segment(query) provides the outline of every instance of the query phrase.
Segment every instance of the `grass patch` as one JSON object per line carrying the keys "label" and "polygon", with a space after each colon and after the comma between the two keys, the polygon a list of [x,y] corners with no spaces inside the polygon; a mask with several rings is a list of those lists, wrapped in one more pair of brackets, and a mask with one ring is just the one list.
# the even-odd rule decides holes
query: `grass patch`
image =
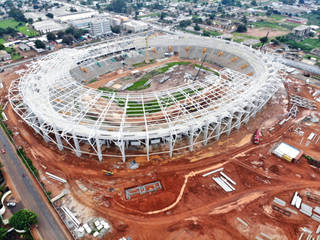
{"label": "grass patch", "polygon": [[279,14],[274,14],[269,17],[270,18],[274,20],[279,21],[280,21],[286,18],[286,16],[278,15]]}
{"label": "grass patch", "polygon": [[213,73],[217,76],[221,76],[220,75],[218,72],[211,69],[207,67],[203,66],[202,65],[202,68],[200,64],[194,64],[194,67],[200,68],[200,66],[202,70],[203,69],[207,71],[209,71]]}
{"label": "grass patch", "polygon": [[34,175],[39,179],[39,175],[38,171],[34,166],[31,160],[27,157],[25,152],[22,146],[18,149],[17,150],[17,154],[19,155],[23,162],[26,166],[27,168],[31,170]]}
{"label": "grass patch", "polygon": [[[160,104],[159,104],[157,100],[155,100],[144,102],[144,107],[141,103],[133,101],[128,101],[128,104],[126,114],[131,117],[142,116],[144,113],[143,108],[147,114],[153,113],[161,111],[161,109],[160,105],[161,104],[164,108],[166,108],[176,103],[174,102],[176,101],[180,101],[186,98],[185,94],[186,95],[192,96],[195,92],[195,91],[191,89],[184,89],[183,92],[176,92],[171,95],[171,97],[169,96],[164,96],[160,98]],[[123,107],[125,107],[125,99],[119,99],[121,98],[117,99],[118,102],[118,106]],[[198,91],[199,91],[203,89],[198,89]]]}
{"label": "grass patch", "polygon": [[189,62],[170,62],[172,63],[167,63],[166,66],[160,68],[147,73],[126,90],[132,91],[141,90],[150,87],[150,84],[149,84],[145,86],[146,83],[153,77],[159,74],[162,74],[166,72],[172,67],[176,65],[187,65],[191,63]]}
{"label": "grass patch", "polygon": [[145,63],[144,61],[139,63],[132,64],[132,66],[136,68],[145,66],[151,64],[155,62],[156,61],[152,59],[152,61],[151,59],[149,63]]}
{"label": "grass patch", "polygon": [[97,78],[95,78],[93,79],[88,82],[89,84],[97,81]]}
{"label": "grass patch", "polygon": [[317,48],[320,47],[320,41],[319,39],[315,39],[309,38],[307,39],[306,39],[300,42],[300,43],[308,46],[312,48],[313,50],[313,48]]}
{"label": "grass patch", "polygon": [[116,92],[116,90],[110,88],[104,87],[99,87],[98,90],[109,93],[112,92]]}
{"label": "grass patch", "polygon": [[3,44],[7,41],[5,39],[1,38],[0,39],[0,44]]}
{"label": "grass patch", "polygon": [[0,21],[0,28],[6,29],[10,27],[15,29],[28,37],[31,37],[39,35],[38,32],[37,32],[31,28],[28,27],[24,24],[26,23],[15,21],[17,20],[10,19],[6,19],[8,20],[4,20]]}
{"label": "grass patch", "polygon": [[22,33],[28,37],[32,37],[37,36],[39,35],[37,31],[33,30],[33,29],[26,26],[21,26],[17,28],[18,31]]}

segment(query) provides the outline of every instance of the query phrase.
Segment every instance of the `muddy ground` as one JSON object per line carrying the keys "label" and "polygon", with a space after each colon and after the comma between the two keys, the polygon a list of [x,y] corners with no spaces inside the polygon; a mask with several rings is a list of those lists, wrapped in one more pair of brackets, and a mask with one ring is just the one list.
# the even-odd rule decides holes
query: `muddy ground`
{"label": "muddy ground", "polygon": [[[13,131],[17,145],[22,145],[40,173],[42,181],[54,197],[64,189],[70,190],[65,199],[58,200],[57,204],[69,203],[70,208],[77,216],[83,222],[94,216],[104,217],[112,224],[112,232],[106,235],[103,239],[118,239],[123,236],[133,239],[216,239],[220,240],[235,239],[255,239],[262,232],[276,239],[298,239],[303,226],[315,231],[319,224],[289,205],[295,190],[302,194],[303,202],[314,207],[320,205],[320,203],[310,202],[306,197],[306,190],[320,196],[319,187],[320,176],[319,170],[310,166],[303,157],[298,163],[290,163],[271,154],[272,147],[279,141],[284,141],[302,150],[313,157],[320,160],[320,141],[314,140],[306,147],[306,140],[311,131],[320,136],[320,124],[302,120],[310,114],[310,110],[299,108],[299,113],[296,119],[292,119],[281,126],[277,124],[285,117],[290,106],[287,93],[299,95],[312,99],[309,88],[315,86],[308,86],[290,76],[291,81],[277,93],[258,115],[228,137],[224,136],[217,142],[210,142],[207,146],[197,148],[192,152],[185,151],[178,153],[171,159],[166,155],[153,155],[149,161],[142,157],[134,159],[140,163],[140,169],[130,170],[126,163],[122,163],[120,158],[106,158],[100,163],[96,158],[84,156],[79,158],[68,151],[58,151],[55,145],[46,143],[14,113],[10,104],[5,111],[9,119],[8,125]],[[236,182],[235,191],[226,194],[211,178],[220,174],[218,173],[203,178],[202,174],[221,167],[224,172]],[[156,192],[134,197],[130,201],[125,198],[125,189],[159,180],[163,188]],[[274,196],[286,201],[286,205],[298,213],[287,216],[271,208]],[[13,69],[0,74],[5,86],[1,91],[2,96],[1,100],[2,106],[6,101],[6,92],[11,81],[17,77]],[[252,133],[259,127],[262,131],[261,144],[255,145],[251,143]],[[66,179],[68,183],[64,185],[46,177],[46,171]],[[107,176],[101,171],[105,169],[114,169],[114,176]],[[298,127],[305,133],[302,137],[295,132]],[[247,226],[239,222],[238,217],[249,225]],[[319,112],[319,102],[315,112]]]}

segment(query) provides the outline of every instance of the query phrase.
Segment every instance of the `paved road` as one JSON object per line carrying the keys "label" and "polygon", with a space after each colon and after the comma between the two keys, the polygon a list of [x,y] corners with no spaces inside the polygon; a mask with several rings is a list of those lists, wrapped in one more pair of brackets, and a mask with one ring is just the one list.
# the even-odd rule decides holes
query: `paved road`
{"label": "paved road", "polygon": [[[24,208],[29,209],[35,212],[38,216],[39,220],[38,229],[41,235],[44,240],[59,240],[70,239],[70,237],[66,235],[64,229],[54,216],[48,205],[45,201],[48,201],[42,197],[37,188],[32,178],[28,173],[22,162],[18,157],[15,150],[7,138],[5,134],[1,128],[0,135],[0,148],[6,148],[7,153],[0,156],[3,164],[11,178],[14,185],[21,198]],[[22,176],[23,173],[25,177]]]}

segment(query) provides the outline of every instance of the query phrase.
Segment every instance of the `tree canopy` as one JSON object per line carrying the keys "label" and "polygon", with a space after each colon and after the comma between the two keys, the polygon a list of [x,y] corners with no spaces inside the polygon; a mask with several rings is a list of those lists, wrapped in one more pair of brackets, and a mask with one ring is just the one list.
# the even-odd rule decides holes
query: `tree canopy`
{"label": "tree canopy", "polygon": [[127,7],[126,2],[125,0],[112,0],[112,2],[107,6],[107,10],[113,11],[119,13],[125,13],[127,11]]}
{"label": "tree canopy", "polygon": [[45,49],[46,46],[45,45],[41,40],[36,40],[35,43],[35,47],[39,49],[41,49],[39,48]]}
{"label": "tree canopy", "polygon": [[47,32],[47,36],[46,34],[48,41],[55,41],[56,39],[56,35],[54,33],[50,32],[48,34]]}
{"label": "tree canopy", "polygon": [[239,24],[236,31],[239,32],[246,32],[247,30],[247,29],[246,25],[243,24]]}
{"label": "tree canopy", "polygon": [[14,18],[16,21],[27,22],[27,20],[24,15],[23,12],[19,9],[15,8],[11,8],[11,9],[8,14],[10,18],[11,17]]}
{"label": "tree canopy", "polygon": [[25,209],[23,209],[19,211],[13,214],[13,215],[9,220],[9,225],[14,228],[19,230],[23,230],[27,231],[34,225],[38,223],[38,219],[37,215],[33,212]]}

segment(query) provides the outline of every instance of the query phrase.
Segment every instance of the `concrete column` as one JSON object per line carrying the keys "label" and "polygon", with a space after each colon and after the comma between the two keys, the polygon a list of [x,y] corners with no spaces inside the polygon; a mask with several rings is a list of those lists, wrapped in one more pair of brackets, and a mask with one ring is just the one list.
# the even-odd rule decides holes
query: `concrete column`
{"label": "concrete column", "polygon": [[204,127],[204,135],[203,133],[204,140],[203,144],[206,145],[207,145],[208,137],[208,131],[209,123],[207,120]]}
{"label": "concrete column", "polygon": [[47,131],[48,130],[44,129],[43,125],[43,121],[39,119],[38,118],[39,122],[39,128],[42,134],[44,140],[47,144],[50,140],[48,134],[47,135]]}
{"label": "concrete column", "polygon": [[72,133],[74,145],[75,145],[76,151],[75,149],[76,156],[80,157],[81,156],[81,152],[78,139],[76,135],[73,133]]}
{"label": "concrete column", "polygon": [[173,155],[173,151],[172,138],[173,136],[171,134],[169,141],[169,155],[171,159]]}
{"label": "concrete column", "polygon": [[193,126],[191,126],[189,136],[189,151],[193,151],[193,146],[194,142],[193,144],[194,136],[194,130]]}
{"label": "concrete column", "polygon": [[230,115],[230,116],[227,126],[227,135],[229,136],[231,132],[232,127],[231,129],[232,126],[233,115],[233,113],[234,115],[233,111]]}
{"label": "concrete column", "polygon": [[145,141],[147,153],[147,161],[149,161],[149,143],[150,145],[149,141],[150,142],[148,137],[147,135],[147,139]]}
{"label": "concrete column", "polygon": [[101,162],[103,158],[102,155],[101,148],[101,144],[99,139],[97,137],[96,140],[96,145],[98,156],[99,161]]}
{"label": "concrete column", "polygon": [[250,112],[248,114],[247,112],[245,118],[244,123],[247,124],[250,118],[250,115],[253,108],[253,106],[250,106],[248,111]]}
{"label": "concrete column", "polygon": [[218,141],[220,137],[221,125],[221,117],[219,117],[218,120],[216,128],[216,141]]}
{"label": "concrete column", "polygon": [[61,139],[61,137],[58,131],[57,130],[55,126],[54,128],[54,132],[58,147],[58,148],[61,152],[63,149],[63,145]]}
{"label": "concrete column", "polygon": [[239,113],[238,118],[236,122],[236,129],[239,130],[241,125],[241,119],[243,115],[243,113]]}
{"label": "concrete column", "polygon": [[126,162],[125,147],[125,143],[126,142],[122,141],[120,146],[120,150],[122,155],[122,161],[125,162]]}

